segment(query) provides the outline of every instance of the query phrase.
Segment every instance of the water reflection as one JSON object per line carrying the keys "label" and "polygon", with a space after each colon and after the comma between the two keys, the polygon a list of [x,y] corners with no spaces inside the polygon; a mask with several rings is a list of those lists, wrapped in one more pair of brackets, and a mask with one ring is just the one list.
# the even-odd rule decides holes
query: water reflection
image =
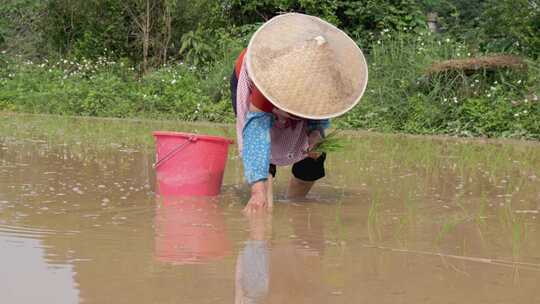
{"label": "water reflection", "polygon": [[[0,298],[2,303],[15,303],[19,304],[42,303],[78,303],[79,293],[76,287],[75,278],[75,273],[72,265],[66,264],[52,264],[47,259],[46,248],[41,240],[24,237],[18,237],[8,234],[4,234],[2,225],[0,227]],[[10,232],[17,230],[12,227],[10,227]],[[24,261],[24,263],[20,263],[16,261]]]}
{"label": "water reflection", "polygon": [[311,214],[307,208],[290,206],[287,210],[287,217],[293,232],[287,239],[283,239],[271,241],[273,220],[271,215],[265,211],[259,211],[247,216],[249,224],[249,236],[237,258],[235,276],[235,303],[327,303],[326,297],[330,294],[328,288],[323,284],[322,265],[322,257],[325,250],[322,218]]}
{"label": "water reflection", "polygon": [[156,205],[155,224],[155,257],[158,261],[176,264],[184,264],[203,263],[222,258],[230,253],[231,247],[222,211],[218,204],[218,198],[200,197],[158,196]]}
{"label": "water reflection", "polygon": [[260,303],[268,296],[270,275],[269,270],[269,247],[267,234],[271,229],[271,215],[264,210],[260,210],[247,216],[249,223],[249,237],[239,254],[237,259],[235,275],[235,303]]}

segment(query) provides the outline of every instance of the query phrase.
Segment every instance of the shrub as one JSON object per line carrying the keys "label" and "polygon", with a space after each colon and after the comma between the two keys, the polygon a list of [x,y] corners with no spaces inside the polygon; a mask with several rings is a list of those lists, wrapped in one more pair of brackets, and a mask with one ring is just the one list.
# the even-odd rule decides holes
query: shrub
{"label": "shrub", "polygon": [[3,87],[0,91],[0,110],[91,116],[126,117],[146,117],[178,119],[189,121],[199,120],[230,121],[230,102],[227,95],[214,101],[204,93],[205,81],[196,68],[181,64],[163,67],[139,79],[135,68],[101,57],[96,61],[84,60],[81,64],[64,59],[53,63],[35,63],[27,61],[22,63],[10,62],[0,71],[0,83]]}
{"label": "shrub", "polygon": [[538,66],[533,62],[529,62],[530,68],[525,71],[501,70],[494,72],[480,72],[469,75],[458,72],[426,77],[426,71],[432,63],[442,60],[474,56],[474,51],[456,40],[428,33],[416,34],[412,33],[384,32],[380,40],[375,42],[368,60],[370,64],[370,77],[366,93],[360,104],[337,122],[340,127],[373,129],[385,132],[392,131],[426,134],[440,133],[463,136],[502,136],[511,137],[540,138],[539,119],[540,103],[538,99],[540,91]]}
{"label": "shrub", "polygon": [[[333,121],[339,127],[368,129],[386,132],[402,132],[422,134],[446,134],[462,136],[498,136],[535,139],[540,139],[540,62],[529,60],[527,70],[503,70],[466,74],[459,71],[427,75],[427,70],[434,62],[484,55],[463,43],[449,37],[408,29],[403,32],[383,30],[368,54],[370,74],[367,90],[360,104],[344,116]],[[241,27],[234,31],[214,32],[220,38],[213,44],[214,60],[197,66],[181,62],[161,67],[141,76],[128,61],[105,58],[72,60],[66,59],[50,60],[37,63],[0,54],[0,110],[94,116],[167,118],[191,121],[202,120],[218,122],[234,122],[230,103],[229,80],[236,57],[246,43],[254,27]]]}

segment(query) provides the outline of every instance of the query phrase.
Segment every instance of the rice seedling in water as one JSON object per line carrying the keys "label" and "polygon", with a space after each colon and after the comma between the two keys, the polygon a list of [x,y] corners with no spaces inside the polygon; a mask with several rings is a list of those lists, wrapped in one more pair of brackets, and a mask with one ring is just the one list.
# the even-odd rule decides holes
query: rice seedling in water
{"label": "rice seedling in water", "polygon": [[379,225],[379,219],[380,197],[379,199],[380,194],[376,193],[373,195],[372,202],[368,214],[368,231],[370,242],[374,242],[382,238],[381,231]]}
{"label": "rice seedling in water", "polygon": [[439,246],[441,245],[445,237],[455,230],[457,226],[467,221],[467,217],[463,215],[459,214],[456,214],[450,217],[443,218],[443,221],[438,233],[435,239],[435,243]]}
{"label": "rice seedling in water", "polygon": [[477,213],[476,214],[475,220],[478,225],[482,226],[486,225],[487,213],[486,209],[488,204],[488,199],[487,195],[485,191],[481,191],[480,198],[480,200]]}
{"label": "rice seedling in water", "polygon": [[344,226],[342,218],[342,203],[341,201],[337,204],[335,216],[336,231],[336,235],[335,239],[338,241],[337,244],[341,245],[345,244],[345,235]]}
{"label": "rice seedling in water", "polygon": [[523,216],[516,214],[510,201],[499,211],[499,219],[501,223],[507,232],[511,240],[512,251],[512,255],[514,259],[518,260],[521,255],[521,251],[527,239],[528,234],[528,230]]}

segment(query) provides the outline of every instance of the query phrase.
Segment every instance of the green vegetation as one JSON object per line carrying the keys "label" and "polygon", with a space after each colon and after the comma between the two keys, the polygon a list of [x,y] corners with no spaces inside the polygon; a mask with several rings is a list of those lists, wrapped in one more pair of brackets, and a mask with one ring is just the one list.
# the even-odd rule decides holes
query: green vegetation
{"label": "green vegetation", "polygon": [[7,111],[107,117],[141,117],[175,119],[190,121],[203,120],[226,122],[232,121],[232,110],[228,101],[213,101],[211,96],[219,91],[226,92],[227,81],[222,78],[217,84],[215,79],[206,77],[195,68],[180,64],[173,66],[166,66],[151,72],[140,78],[132,67],[127,67],[125,63],[112,61],[101,56],[96,61],[84,60],[77,62],[62,60],[50,63],[34,63],[30,61],[8,62],[0,77],[0,109]]}
{"label": "green vegetation", "polygon": [[[8,111],[108,117],[143,117],[192,121],[232,122],[234,118],[230,105],[229,78],[236,55],[246,46],[251,35],[263,21],[280,12],[297,11],[320,16],[345,30],[365,52],[370,66],[370,82],[361,104],[334,122],[338,127],[421,134],[439,134],[540,139],[540,2],[527,0],[443,0],[357,1],[269,0],[265,1],[235,0],[220,1],[132,0],[123,1],[9,0],[0,4],[0,111]],[[458,69],[439,73],[428,73],[431,65],[444,60],[472,58],[499,53],[513,54],[524,58],[527,68],[481,69],[473,72]],[[435,33],[427,29],[427,16],[437,12],[439,32]]]}
{"label": "green vegetation", "polygon": [[315,145],[315,147],[310,151],[317,152],[336,152],[341,150],[346,147],[345,146],[345,139],[341,137],[339,137],[339,132],[338,130],[334,130],[323,138],[320,142]]}

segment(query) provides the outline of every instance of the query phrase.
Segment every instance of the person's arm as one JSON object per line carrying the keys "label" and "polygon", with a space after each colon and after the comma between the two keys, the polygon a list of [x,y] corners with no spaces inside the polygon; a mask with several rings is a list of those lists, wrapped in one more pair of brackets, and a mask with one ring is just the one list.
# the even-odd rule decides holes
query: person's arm
{"label": "person's arm", "polygon": [[247,181],[251,186],[251,197],[244,211],[250,212],[262,207],[268,207],[267,187],[268,171],[270,163],[270,154],[271,150],[270,133],[273,118],[272,114],[264,112],[248,112],[242,134],[243,138],[242,157],[244,168],[244,174]]}
{"label": "person's arm", "polygon": [[[309,150],[314,149],[315,145],[319,143],[325,135],[325,131],[330,125],[329,119],[325,119],[321,120],[307,120]],[[312,152],[308,152],[308,156],[312,158],[317,159],[320,155],[320,153]]]}

